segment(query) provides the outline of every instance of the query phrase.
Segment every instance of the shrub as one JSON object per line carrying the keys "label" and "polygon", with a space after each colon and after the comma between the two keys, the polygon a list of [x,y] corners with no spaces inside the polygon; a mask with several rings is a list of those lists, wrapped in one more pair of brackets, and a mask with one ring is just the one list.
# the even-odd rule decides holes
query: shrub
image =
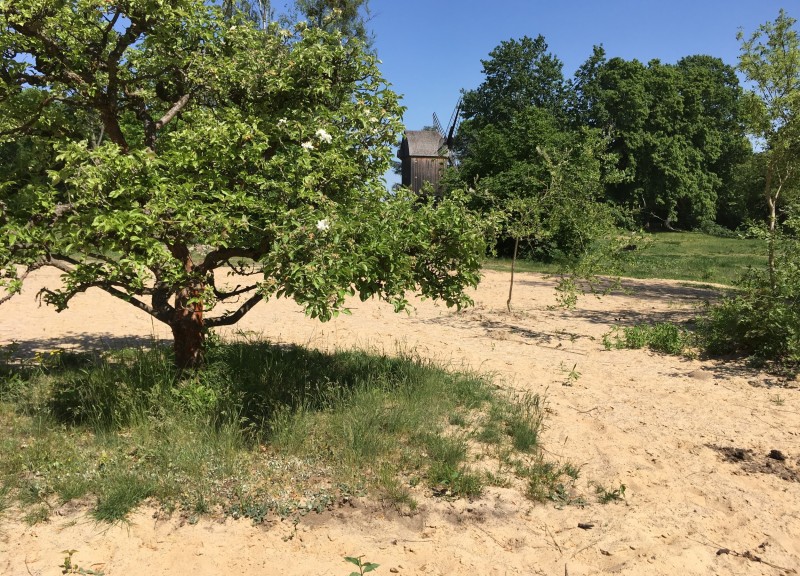
{"label": "shrub", "polygon": [[774,361],[788,365],[800,364],[800,264],[785,253],[776,267],[773,287],[767,270],[750,270],[741,281],[741,292],[725,298],[709,309],[706,316],[699,324],[699,333],[705,348],[710,354],[743,354],[764,361]]}
{"label": "shrub", "polygon": [[657,323],[650,325],[639,325],[628,327],[616,328],[603,336],[603,343],[606,349],[638,349],[646,347],[654,351],[669,354],[677,355],[685,353],[686,349],[691,345],[693,338],[690,332],[672,323]]}

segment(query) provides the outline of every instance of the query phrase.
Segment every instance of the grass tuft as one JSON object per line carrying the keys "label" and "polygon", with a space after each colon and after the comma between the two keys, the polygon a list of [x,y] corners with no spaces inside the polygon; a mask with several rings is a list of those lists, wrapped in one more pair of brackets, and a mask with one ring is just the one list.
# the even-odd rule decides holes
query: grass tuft
{"label": "grass tuft", "polygon": [[617,327],[603,336],[603,344],[606,349],[640,349],[646,347],[654,351],[666,354],[676,355],[689,354],[690,348],[696,340],[691,332],[672,323],[656,323],[649,325],[639,325],[621,328]]}

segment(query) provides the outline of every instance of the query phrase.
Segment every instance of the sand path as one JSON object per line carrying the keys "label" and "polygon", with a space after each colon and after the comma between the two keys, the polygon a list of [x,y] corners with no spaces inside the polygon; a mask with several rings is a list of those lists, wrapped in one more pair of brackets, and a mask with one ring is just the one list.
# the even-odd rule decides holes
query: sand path
{"label": "sand path", "polygon": [[[390,307],[374,302],[354,303],[353,312],[324,325],[306,318],[294,304],[281,300],[259,305],[236,327],[274,340],[327,348],[358,346],[393,352],[400,347],[457,367],[467,366],[496,374],[499,382],[519,390],[546,393],[550,409],[544,441],[547,451],[581,465],[580,486],[593,481],[611,489],[626,485],[625,502],[581,507],[531,503],[515,490],[491,488],[475,502],[424,499],[417,514],[405,518],[366,501],[303,519],[295,532],[290,521],[256,527],[246,520],[202,520],[194,525],[153,518],[152,510],[140,509],[126,526],[97,526],[81,511],[67,511],[45,524],[28,527],[8,512],[0,521],[0,575],[59,574],[63,549],[78,549],[77,560],[88,569],[95,563],[109,575],[350,574],[343,555],[360,555],[381,565],[374,574],[540,574],[572,576],[615,573],[635,575],[758,574],[800,573],[800,481],[744,469],[740,463],[726,461],[712,446],[751,449],[759,465],[779,463],[766,457],[771,449],[786,453],[789,471],[800,471],[800,390],[797,385],[735,364],[679,358],[638,350],[605,351],[601,339],[612,326],[656,320],[683,319],[714,293],[702,287],[663,281],[626,281],[633,293],[581,299],[574,311],[554,309],[553,282],[535,274],[520,274],[515,289],[515,315],[505,313],[507,274],[488,271],[474,297],[477,306],[460,314],[429,302],[418,303],[414,315],[394,314]],[[71,346],[113,346],[169,337],[167,330],[139,311],[95,290],[76,298],[70,309],[60,314],[33,302],[38,286],[54,282],[54,272],[39,271],[23,294],[0,307],[0,344],[16,341],[26,350]],[[581,375],[568,386],[567,375],[573,368]],[[578,529],[578,522],[595,524],[591,530]]]}

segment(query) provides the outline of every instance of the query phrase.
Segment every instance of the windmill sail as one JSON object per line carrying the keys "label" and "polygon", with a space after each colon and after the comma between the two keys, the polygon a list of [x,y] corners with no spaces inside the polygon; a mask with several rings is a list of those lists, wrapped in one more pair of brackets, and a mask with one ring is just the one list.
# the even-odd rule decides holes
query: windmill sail
{"label": "windmill sail", "polygon": [[[447,143],[448,147],[452,147],[453,139],[461,118],[460,113],[462,104],[462,100],[460,97],[448,123],[448,130],[446,134],[446,138]],[[444,136],[446,133],[440,131]]]}
{"label": "windmill sail", "polygon": [[444,130],[436,113],[435,111],[433,114],[433,125],[436,129],[439,134],[444,138],[445,134]]}

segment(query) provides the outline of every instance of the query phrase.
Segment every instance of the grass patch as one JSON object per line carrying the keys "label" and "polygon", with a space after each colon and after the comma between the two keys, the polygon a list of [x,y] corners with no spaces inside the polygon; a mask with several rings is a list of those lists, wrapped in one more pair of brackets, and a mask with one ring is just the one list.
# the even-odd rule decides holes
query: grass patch
{"label": "grass patch", "polygon": [[[646,279],[669,279],[732,285],[751,267],[763,267],[766,263],[764,241],[753,239],[727,238],[699,233],[662,232],[647,236],[650,241],[643,249],[630,252],[621,270],[618,261],[613,269],[597,270],[599,274],[616,275]],[[518,261],[516,270],[553,274],[559,271],[558,264]],[[494,259],[485,261],[484,265],[487,269],[510,271],[510,259]]]}
{"label": "grass patch", "polygon": [[621,484],[618,488],[613,489],[609,489],[601,485],[597,484],[595,486],[595,492],[599,503],[606,504],[613,502],[617,502],[625,499],[625,494],[626,488],[625,484]]}
{"label": "grass patch", "polygon": [[603,335],[603,344],[606,350],[617,349],[635,349],[648,348],[656,352],[674,355],[691,355],[691,348],[696,340],[693,334],[687,330],[673,323],[655,323],[648,325],[638,325],[627,327],[616,327],[611,331]]}
{"label": "grass patch", "polygon": [[[26,366],[5,365],[6,375],[0,382],[0,508],[20,504],[31,523],[45,521],[55,506],[75,500],[89,503],[97,520],[119,522],[144,501],[193,517],[198,514],[230,514],[262,521],[271,514],[290,515],[322,510],[353,495],[369,493],[405,510],[414,510],[419,496],[477,497],[485,485],[506,482],[485,472],[487,461],[502,456],[515,464],[508,467],[516,483],[539,483],[536,494],[552,493],[558,483],[569,481],[568,470],[546,464],[539,444],[544,412],[540,396],[511,397],[481,375],[449,372],[416,356],[392,357],[356,351],[328,354],[297,347],[276,346],[257,340],[212,345],[205,370],[180,378],[166,349],[134,350]],[[549,466],[545,475],[536,467]]]}

